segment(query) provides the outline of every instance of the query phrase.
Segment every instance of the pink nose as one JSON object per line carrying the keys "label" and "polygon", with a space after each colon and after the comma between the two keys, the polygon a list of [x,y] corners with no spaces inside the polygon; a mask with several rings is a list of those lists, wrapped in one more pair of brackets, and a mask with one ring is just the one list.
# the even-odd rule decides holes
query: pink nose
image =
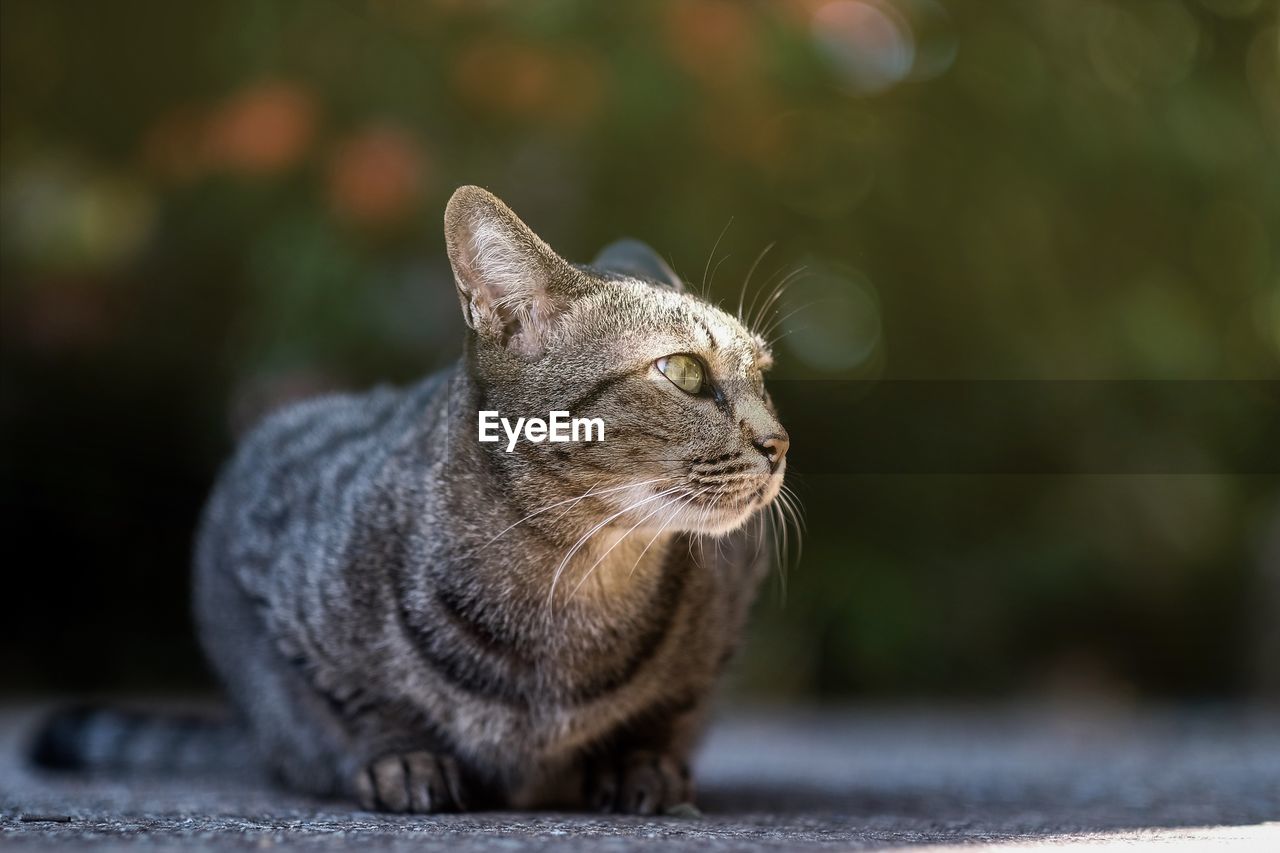
{"label": "pink nose", "polygon": [[784,432],[769,435],[754,441],[754,445],[768,461],[772,470],[776,471],[784,457],[789,447],[789,436]]}

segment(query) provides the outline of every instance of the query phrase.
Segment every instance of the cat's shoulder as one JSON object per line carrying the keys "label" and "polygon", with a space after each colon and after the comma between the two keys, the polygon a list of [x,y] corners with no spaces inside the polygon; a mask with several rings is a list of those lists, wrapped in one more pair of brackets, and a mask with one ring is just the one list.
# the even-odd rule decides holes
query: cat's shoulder
{"label": "cat's shoulder", "polygon": [[421,385],[399,387],[383,384],[364,391],[326,393],[283,405],[263,416],[260,421],[239,438],[236,455],[243,465],[254,467],[274,467],[302,453],[313,456],[326,448],[335,449],[341,444],[366,437],[393,424],[399,414],[409,408],[423,392]]}

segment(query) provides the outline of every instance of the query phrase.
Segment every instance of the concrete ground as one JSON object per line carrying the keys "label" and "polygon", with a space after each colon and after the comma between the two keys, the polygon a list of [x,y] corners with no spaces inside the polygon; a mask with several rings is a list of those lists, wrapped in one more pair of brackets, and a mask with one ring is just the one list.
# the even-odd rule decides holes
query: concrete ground
{"label": "concrete ground", "polygon": [[1139,712],[1044,708],[893,709],[834,711],[726,711],[711,734],[698,764],[703,817],[647,819],[590,815],[490,813],[433,817],[389,817],[285,794],[254,778],[78,779],[35,773],[21,764],[19,747],[37,712],[26,707],[0,712],[0,848],[39,846],[61,849],[102,848],[332,849],[349,845],[369,850],[460,851],[532,849],[628,851],[645,850],[863,850],[913,846],[989,845],[1002,849],[1155,845],[1163,849],[1235,848],[1280,851],[1280,712],[1218,707]]}

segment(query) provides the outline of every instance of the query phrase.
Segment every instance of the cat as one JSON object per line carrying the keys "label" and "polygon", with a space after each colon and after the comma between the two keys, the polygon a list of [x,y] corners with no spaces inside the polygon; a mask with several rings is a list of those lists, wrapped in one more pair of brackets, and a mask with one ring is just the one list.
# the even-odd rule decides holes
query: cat
{"label": "cat", "polygon": [[[588,808],[646,815],[692,807],[694,791],[688,767],[713,684],[733,653],[767,564],[759,520],[781,490],[789,441],[763,384],[770,347],[739,320],[687,291],[670,267],[642,242],[620,240],[586,266],[563,261],[496,196],[471,185],[456,190],[445,211],[445,241],[468,334],[457,365],[409,387],[311,399],[272,415],[246,436],[219,477],[200,522],[194,560],[194,607],[201,645],[238,711],[244,742],[284,783],[302,792],[351,798],[364,809],[422,813],[487,808]],[[130,765],[143,722],[92,712],[53,721],[35,751],[45,765]],[[555,410],[604,421],[607,439],[591,443],[483,443],[477,440],[478,411],[528,418]],[[136,729],[131,737],[112,735],[111,725]],[[182,741],[170,726],[168,751]]]}

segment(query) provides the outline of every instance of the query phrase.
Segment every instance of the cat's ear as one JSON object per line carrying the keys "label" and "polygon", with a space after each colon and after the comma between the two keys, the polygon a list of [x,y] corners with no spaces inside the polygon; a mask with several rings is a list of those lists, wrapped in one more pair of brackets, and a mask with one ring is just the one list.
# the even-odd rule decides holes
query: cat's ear
{"label": "cat's ear", "polygon": [[646,244],[638,240],[627,238],[616,241],[605,247],[592,262],[592,266],[598,269],[615,272],[649,281],[660,286],[680,292],[684,291],[684,283],[659,254]]}
{"label": "cat's ear", "polygon": [[525,355],[540,355],[546,337],[569,301],[584,289],[584,276],[545,244],[504,203],[483,188],[465,185],[454,192],[445,210],[445,238],[464,319],[479,335],[494,340]]}

